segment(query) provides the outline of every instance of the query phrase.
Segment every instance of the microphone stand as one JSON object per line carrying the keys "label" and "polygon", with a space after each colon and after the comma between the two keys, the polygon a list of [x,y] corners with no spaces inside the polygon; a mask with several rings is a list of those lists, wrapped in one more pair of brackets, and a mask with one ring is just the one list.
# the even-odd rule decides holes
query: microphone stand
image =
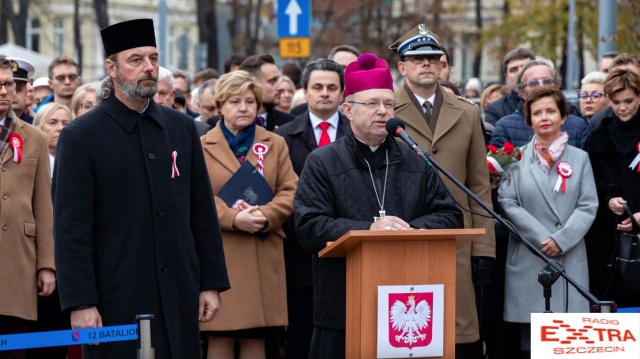
{"label": "microphone stand", "polygon": [[586,299],[590,302],[590,309],[591,313],[605,313],[616,312],[616,306],[614,302],[610,301],[600,301],[593,295],[566,273],[565,269],[556,261],[548,257],[537,248],[533,246],[519,234],[513,225],[501,217],[481,200],[476,195],[444,168],[439,164],[423,149],[416,144],[406,133],[402,133],[402,135],[398,134],[416,153],[420,157],[443,174],[495,219],[506,228],[513,235],[533,254],[540,258],[547,264],[538,275],[538,281],[543,287],[543,291],[545,298],[545,309],[544,313],[551,313],[550,307],[551,287],[561,275],[569,283]]}

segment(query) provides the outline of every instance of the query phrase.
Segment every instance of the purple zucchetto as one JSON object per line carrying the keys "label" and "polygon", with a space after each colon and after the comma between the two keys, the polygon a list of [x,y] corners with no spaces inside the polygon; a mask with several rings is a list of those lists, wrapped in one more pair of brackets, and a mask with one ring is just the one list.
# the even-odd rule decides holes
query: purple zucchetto
{"label": "purple zucchetto", "polygon": [[152,19],[135,19],[111,25],[100,30],[105,52],[105,58],[122,51],[134,48],[148,46],[156,47],[156,42],[153,21]]}
{"label": "purple zucchetto", "polygon": [[345,80],[345,97],[355,93],[371,89],[388,89],[393,91],[393,82],[388,63],[383,59],[379,59],[376,55],[369,53],[364,53],[357,60],[349,64],[345,70],[344,74]]}

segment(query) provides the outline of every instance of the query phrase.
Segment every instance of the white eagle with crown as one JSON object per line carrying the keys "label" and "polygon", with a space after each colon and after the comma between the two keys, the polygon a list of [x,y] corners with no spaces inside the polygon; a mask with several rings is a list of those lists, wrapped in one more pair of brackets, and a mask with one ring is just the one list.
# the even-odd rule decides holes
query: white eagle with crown
{"label": "white eagle with crown", "polygon": [[405,304],[398,300],[392,305],[390,312],[390,318],[393,330],[401,331],[401,334],[395,336],[396,341],[411,345],[415,343],[419,340],[424,340],[426,336],[419,331],[427,328],[431,319],[431,309],[426,300],[422,300],[416,306],[415,296],[411,295],[407,299],[408,310]]}

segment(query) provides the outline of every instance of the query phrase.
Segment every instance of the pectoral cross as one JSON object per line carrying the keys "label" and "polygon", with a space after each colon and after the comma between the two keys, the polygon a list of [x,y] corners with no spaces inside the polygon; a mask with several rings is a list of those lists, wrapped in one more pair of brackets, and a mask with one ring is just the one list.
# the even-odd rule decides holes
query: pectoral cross
{"label": "pectoral cross", "polygon": [[374,216],[374,222],[376,222],[384,217],[385,217],[386,211],[384,210],[380,210],[379,213],[379,217]]}

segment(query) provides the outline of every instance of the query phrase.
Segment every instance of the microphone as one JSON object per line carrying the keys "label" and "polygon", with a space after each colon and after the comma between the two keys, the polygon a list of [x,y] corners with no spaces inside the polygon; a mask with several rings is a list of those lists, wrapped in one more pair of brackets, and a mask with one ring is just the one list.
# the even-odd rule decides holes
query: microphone
{"label": "microphone", "polygon": [[416,142],[411,138],[405,130],[405,124],[401,119],[397,118],[391,118],[386,123],[385,127],[389,135],[396,137],[400,137],[410,148],[416,152],[419,156],[428,161],[424,150],[418,146]]}

